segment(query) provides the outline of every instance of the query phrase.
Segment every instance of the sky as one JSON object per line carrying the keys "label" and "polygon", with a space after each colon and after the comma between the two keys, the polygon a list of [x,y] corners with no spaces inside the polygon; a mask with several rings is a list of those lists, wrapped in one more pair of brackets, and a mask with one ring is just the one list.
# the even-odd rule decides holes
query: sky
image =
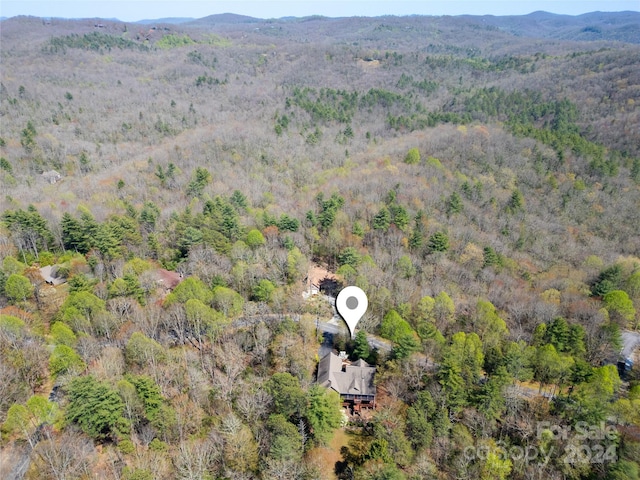
{"label": "sky", "polygon": [[629,10],[640,11],[640,0],[341,0],[134,0],[0,0],[0,16],[32,15],[42,17],[83,18],[114,18],[130,22],[139,20],[172,17],[190,17],[197,18],[220,13],[233,13],[262,18],[277,18],[288,16],[322,15],[331,17],[352,16],[411,15],[459,15],[463,14],[520,15],[542,10],[554,13],[574,15],[595,11],[620,11]]}

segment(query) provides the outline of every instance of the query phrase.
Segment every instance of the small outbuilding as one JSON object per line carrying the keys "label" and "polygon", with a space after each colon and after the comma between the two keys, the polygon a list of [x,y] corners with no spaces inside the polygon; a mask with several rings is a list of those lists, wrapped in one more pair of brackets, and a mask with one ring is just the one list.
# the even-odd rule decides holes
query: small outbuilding
{"label": "small outbuilding", "polygon": [[49,170],[51,171],[46,171],[42,173],[42,176],[48,183],[53,184],[57,183],[58,181],[62,179],[62,175],[61,174],[54,170]]}

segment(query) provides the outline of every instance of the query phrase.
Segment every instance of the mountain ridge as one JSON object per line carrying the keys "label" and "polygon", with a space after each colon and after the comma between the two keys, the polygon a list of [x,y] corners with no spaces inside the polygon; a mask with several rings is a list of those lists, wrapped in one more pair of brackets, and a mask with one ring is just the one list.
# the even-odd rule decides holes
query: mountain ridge
{"label": "mountain ridge", "polygon": [[[464,20],[474,25],[493,28],[515,36],[531,38],[544,38],[574,41],[615,41],[640,44],[640,12],[633,11],[607,12],[596,11],[574,16],[540,11],[536,11],[525,15],[496,16],[492,15],[471,15],[437,16],[421,15],[362,17],[358,16],[348,17],[331,17],[316,15],[302,17],[260,18],[232,13],[215,14],[199,18],[183,17],[170,17],[154,19],[144,19],[133,22],[124,22],[114,18],[108,19],[95,18],[90,20],[142,25],[163,24],[179,25],[182,29],[220,26],[234,26],[268,24],[272,25],[277,24],[287,25],[312,21],[321,20],[328,25],[346,20],[379,19],[410,19],[423,18],[427,20]],[[86,21],[88,18],[80,19],[19,16],[1,19],[3,22],[23,18],[40,18],[44,20]]]}

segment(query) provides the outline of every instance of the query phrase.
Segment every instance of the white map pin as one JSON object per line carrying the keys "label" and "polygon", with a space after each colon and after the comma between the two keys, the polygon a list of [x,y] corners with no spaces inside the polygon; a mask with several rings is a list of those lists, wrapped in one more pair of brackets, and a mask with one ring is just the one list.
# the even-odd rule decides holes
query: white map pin
{"label": "white map pin", "polygon": [[341,315],[348,327],[352,338],[354,338],[355,328],[359,321],[367,310],[368,304],[368,300],[365,292],[357,286],[349,286],[340,291],[336,299],[336,308],[339,314]]}

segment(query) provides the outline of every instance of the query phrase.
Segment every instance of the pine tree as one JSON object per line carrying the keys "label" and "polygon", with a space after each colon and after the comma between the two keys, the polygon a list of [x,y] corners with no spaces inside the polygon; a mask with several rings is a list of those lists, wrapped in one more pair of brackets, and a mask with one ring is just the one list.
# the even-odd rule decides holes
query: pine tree
{"label": "pine tree", "polygon": [[501,265],[501,260],[499,256],[492,247],[486,246],[483,250],[483,267]]}
{"label": "pine tree", "polygon": [[385,232],[387,231],[391,223],[391,214],[389,210],[386,206],[383,206],[379,212],[374,216],[372,225],[373,229],[377,230],[381,230]]}
{"label": "pine tree", "polygon": [[453,192],[447,201],[447,206],[446,211],[448,216],[460,213],[463,209],[463,204],[461,198],[457,192]]}
{"label": "pine tree", "polygon": [[449,240],[447,235],[443,232],[436,232],[429,237],[428,244],[427,246],[430,253],[439,252],[446,252],[449,248]]}
{"label": "pine tree", "polygon": [[354,344],[353,356],[358,359],[368,360],[370,353],[370,347],[367,338],[366,332],[359,330],[356,334]]}

